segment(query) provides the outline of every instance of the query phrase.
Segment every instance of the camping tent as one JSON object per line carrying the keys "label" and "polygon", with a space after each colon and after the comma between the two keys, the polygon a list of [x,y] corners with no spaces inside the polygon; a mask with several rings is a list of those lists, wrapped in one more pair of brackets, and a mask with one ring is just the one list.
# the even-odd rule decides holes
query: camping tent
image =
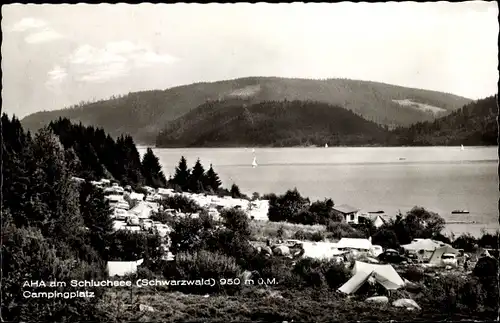
{"label": "camping tent", "polygon": [[424,260],[429,260],[436,249],[441,247],[448,246],[442,242],[429,239],[416,239],[409,244],[400,246],[406,250],[406,251],[414,253]]}
{"label": "camping tent", "polygon": [[355,292],[371,277],[385,288],[389,290],[394,290],[404,286],[405,283],[396,271],[391,265],[383,265],[371,264],[359,261],[356,261],[352,272],[354,276],[338,289],[338,290],[346,294],[350,294]]}
{"label": "camping tent", "polygon": [[459,251],[450,246],[443,246],[445,247],[440,247],[435,249],[429,261],[429,263],[437,265],[441,264],[441,258],[443,254],[457,254],[460,252]]}
{"label": "camping tent", "polygon": [[143,259],[141,259],[137,261],[108,261],[107,265],[108,269],[108,272],[110,277],[119,276],[123,276],[128,274],[132,274],[137,272],[137,267],[143,263]]}

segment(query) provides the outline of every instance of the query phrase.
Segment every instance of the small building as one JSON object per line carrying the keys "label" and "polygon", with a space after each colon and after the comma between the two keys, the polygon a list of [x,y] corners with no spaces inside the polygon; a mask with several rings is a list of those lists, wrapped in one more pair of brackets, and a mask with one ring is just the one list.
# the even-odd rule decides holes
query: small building
{"label": "small building", "polygon": [[359,214],[358,219],[359,224],[366,223],[370,223],[373,225],[377,228],[381,227],[382,225],[386,224],[386,221],[381,215],[377,214],[373,214],[366,213],[362,214]]}
{"label": "small building", "polygon": [[346,204],[342,204],[342,205],[335,206],[332,208],[333,212],[337,214],[342,215],[347,223],[359,224],[359,213],[360,209],[351,206]]}

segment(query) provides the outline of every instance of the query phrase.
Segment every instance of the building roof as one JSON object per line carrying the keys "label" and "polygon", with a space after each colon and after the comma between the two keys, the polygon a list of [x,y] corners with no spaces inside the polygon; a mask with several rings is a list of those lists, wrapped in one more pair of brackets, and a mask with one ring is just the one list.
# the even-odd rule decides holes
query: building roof
{"label": "building roof", "polygon": [[356,208],[346,204],[341,204],[343,205],[334,206],[333,209],[344,214],[355,213],[353,212],[357,212],[361,209]]}
{"label": "building roof", "polygon": [[367,239],[357,238],[342,238],[337,244],[337,248],[345,248],[358,249],[362,249],[369,250],[372,246],[371,242]]}

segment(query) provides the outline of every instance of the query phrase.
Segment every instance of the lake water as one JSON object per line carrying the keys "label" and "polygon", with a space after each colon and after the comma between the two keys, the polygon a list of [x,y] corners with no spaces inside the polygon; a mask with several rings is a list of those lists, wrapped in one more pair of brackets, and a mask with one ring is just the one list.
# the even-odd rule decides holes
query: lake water
{"label": "lake water", "polygon": [[[499,192],[498,175],[498,147],[467,147],[463,150],[458,147],[370,147],[364,148],[332,147],[330,148],[256,148],[255,153],[249,148],[153,149],[164,168],[166,176],[172,174],[181,156],[185,156],[191,168],[198,156],[204,166],[208,168],[211,162],[226,188],[235,182],[242,191],[250,195],[254,192],[280,194],[291,188],[296,187],[302,195],[314,199],[332,198],[336,204],[348,204],[368,211],[383,210],[389,215],[395,215],[398,211],[405,212],[417,205],[438,213],[448,221],[461,222],[477,222],[473,224],[448,224],[445,231],[457,233],[468,232],[475,235],[479,234],[482,228],[492,232],[499,228],[498,219]],[[471,211],[469,215],[452,215],[451,210],[464,209]],[[252,168],[251,163],[255,155],[257,159],[258,167]],[[139,151],[143,153],[145,149],[140,147]]]}

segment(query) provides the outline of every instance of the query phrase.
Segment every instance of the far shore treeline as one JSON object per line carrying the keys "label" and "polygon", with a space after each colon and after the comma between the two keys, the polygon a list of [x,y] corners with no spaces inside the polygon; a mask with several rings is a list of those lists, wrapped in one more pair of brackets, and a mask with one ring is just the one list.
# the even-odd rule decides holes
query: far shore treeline
{"label": "far shore treeline", "polygon": [[156,138],[156,146],[167,148],[192,147],[230,147],[247,146],[262,147],[325,146],[405,146],[438,146],[475,145],[480,146],[497,145],[498,130],[497,123],[498,108],[496,95],[467,104],[445,116],[439,117],[432,121],[418,122],[409,126],[399,126],[391,128],[366,119],[360,115],[341,107],[314,101],[266,101],[252,104],[240,99],[212,101],[204,104],[173,121],[169,122]]}
{"label": "far shore treeline", "polygon": [[[273,318],[283,320],[291,314],[282,312],[282,305],[292,309],[296,321],[313,321],[319,304],[332,299],[352,317],[373,309],[363,303],[354,307],[352,301],[340,298],[334,291],[351,277],[349,269],[332,261],[304,258],[293,262],[285,257],[266,257],[255,249],[251,242],[260,241],[257,233],[277,225],[281,226],[272,234],[265,234],[264,239],[271,237],[283,238],[287,234],[285,226],[296,226],[293,238],[316,241],[344,237],[372,237],[374,243],[396,248],[416,237],[427,237],[453,243],[454,247],[473,252],[482,247],[497,248],[499,235],[484,234],[479,240],[466,235],[453,239],[440,235],[444,222],[439,215],[418,207],[377,229],[369,225],[352,227],[331,211],[333,200],[311,202],[296,190],[289,190],[284,195],[268,194],[262,197],[269,200],[269,222],[263,227],[256,221],[251,221],[243,210],[234,208],[222,210],[218,222],[192,200],[185,196],[167,198],[159,203],[165,208],[175,208],[187,213],[200,212],[198,217],[171,217],[166,210],[153,214],[154,219],[168,224],[173,230],[165,239],[154,231],[134,232],[113,229],[112,210],[102,191],[91,185],[90,180],[106,177],[138,191],[144,186],[171,187],[178,191],[224,194],[244,198],[235,183],[230,190],[221,189],[222,184],[212,167],[205,171],[199,161],[190,169],[183,157],[170,180],[166,179],[153,152],[149,149],[141,160],[134,142],[130,136],[121,136],[116,141],[100,129],[73,124],[65,119],[54,121],[33,134],[25,131],[16,117],[10,119],[4,114],[1,119],[2,201],[2,280],[1,313],[3,321],[26,321],[74,322],[79,320],[112,322],[125,321],[138,321],[142,313],[126,306],[130,301],[130,290],[87,287],[85,291],[94,293],[92,298],[25,298],[23,292],[78,292],[76,287],[23,287],[26,281],[108,280],[107,261],[145,261],[135,276],[122,279],[195,279],[239,277],[248,271],[259,278],[279,281],[273,288],[299,302],[268,299],[256,309],[244,309],[221,313],[226,321]],[[482,257],[470,275],[437,280],[415,267],[406,268],[401,275],[417,284],[419,290],[414,299],[423,307],[426,317],[456,320],[461,317],[491,319],[497,315],[498,301],[498,259]],[[178,291],[190,294],[210,294],[210,299],[232,296],[232,301],[262,300],[261,286],[217,286],[171,286],[166,294],[157,288],[142,289],[142,295],[164,293],[164,305]],[[390,309],[371,313],[371,319],[406,318],[413,313]],[[215,302],[210,308],[198,309],[181,317],[187,319],[198,319],[210,312],[217,312]],[[176,259],[164,262],[166,238]],[[86,181],[79,183],[72,179],[82,176]],[[125,300],[118,299],[120,293],[126,295]],[[321,227],[322,231],[310,232]]]}

